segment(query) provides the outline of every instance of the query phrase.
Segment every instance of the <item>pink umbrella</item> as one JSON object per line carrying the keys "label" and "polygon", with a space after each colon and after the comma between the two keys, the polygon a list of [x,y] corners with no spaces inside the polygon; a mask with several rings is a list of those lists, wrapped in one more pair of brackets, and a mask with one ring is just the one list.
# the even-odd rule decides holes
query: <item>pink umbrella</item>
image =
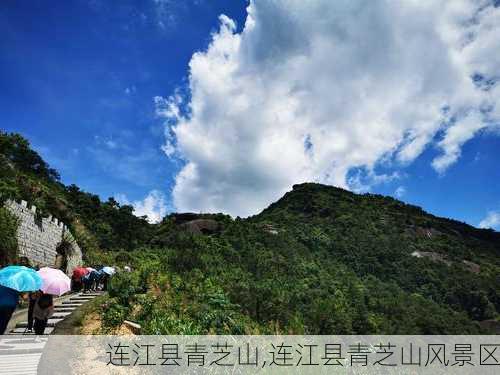
{"label": "pink umbrella", "polygon": [[56,295],[59,296],[71,290],[71,281],[69,277],[60,270],[47,267],[44,267],[38,271],[39,276],[42,278],[43,282],[41,290],[46,294]]}

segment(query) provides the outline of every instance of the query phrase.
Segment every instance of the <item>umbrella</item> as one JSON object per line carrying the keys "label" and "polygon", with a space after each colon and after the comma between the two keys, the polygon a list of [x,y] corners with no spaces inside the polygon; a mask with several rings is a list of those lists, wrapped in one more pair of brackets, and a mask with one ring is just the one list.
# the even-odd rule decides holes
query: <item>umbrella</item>
{"label": "umbrella", "polygon": [[110,276],[111,276],[115,273],[116,273],[115,269],[113,267],[105,266],[107,267],[103,267],[102,272],[103,272],[109,275]]}
{"label": "umbrella", "polygon": [[46,294],[57,295],[59,296],[71,290],[71,281],[69,277],[60,270],[46,267],[44,267],[37,272],[43,280],[43,284],[41,290]]}
{"label": "umbrella", "polygon": [[35,291],[40,289],[42,285],[42,280],[35,270],[24,266],[9,266],[0,270],[0,285],[21,292],[31,291]]}
{"label": "umbrella", "polygon": [[90,272],[85,268],[83,267],[76,267],[73,272],[73,276],[76,278],[80,278]]}

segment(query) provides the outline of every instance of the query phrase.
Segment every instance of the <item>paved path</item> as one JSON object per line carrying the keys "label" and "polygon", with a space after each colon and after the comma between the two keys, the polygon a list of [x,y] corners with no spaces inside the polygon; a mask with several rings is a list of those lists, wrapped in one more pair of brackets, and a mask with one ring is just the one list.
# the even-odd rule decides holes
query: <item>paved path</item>
{"label": "paved path", "polygon": [[43,336],[50,335],[54,330],[56,325],[63,320],[79,307],[85,303],[102,294],[98,292],[84,294],[80,293],[72,295],[69,299],[61,302],[56,302],[54,310],[54,315],[48,320],[48,324],[45,330],[45,335],[36,337],[33,333],[26,333],[27,322],[19,322],[16,326],[8,335],[0,336],[0,375],[36,374],[39,361],[48,338]]}

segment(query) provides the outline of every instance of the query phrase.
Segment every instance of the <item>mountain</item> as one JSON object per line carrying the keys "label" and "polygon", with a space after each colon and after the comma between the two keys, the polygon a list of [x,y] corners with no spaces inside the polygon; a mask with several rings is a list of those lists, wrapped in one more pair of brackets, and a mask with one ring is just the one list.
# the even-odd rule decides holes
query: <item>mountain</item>
{"label": "mountain", "polygon": [[[321,334],[344,333],[425,334],[458,334],[488,332],[498,332],[500,304],[500,233],[490,230],[478,229],[464,223],[433,216],[416,207],[388,197],[370,194],[359,195],[345,190],[319,184],[308,183],[293,186],[293,190],[259,214],[247,219],[232,219],[222,215],[205,215],[203,219],[219,222],[219,229],[208,234],[201,231],[186,233],[186,222],[173,213],[160,224],[151,244],[164,250],[159,257],[165,264],[158,273],[179,275],[180,283],[183,297],[190,296],[188,303],[168,299],[168,306],[176,305],[190,312],[189,333],[249,333],[304,333]],[[183,325],[164,328],[160,320],[152,320],[143,315],[142,320],[151,333],[185,332]],[[221,305],[207,303],[204,296],[214,294]],[[216,319],[207,323],[204,314],[215,314]],[[200,220],[195,214],[185,215],[193,223]],[[153,306],[147,315],[163,315]],[[210,286],[205,293],[201,293],[207,280]],[[169,316],[168,320],[173,321],[179,316]]]}
{"label": "mountain", "polygon": [[[66,186],[60,182],[57,172],[50,168],[21,135],[0,133],[0,197],[26,200],[48,214],[53,214],[67,223],[82,248],[87,265],[103,264],[130,265],[135,271],[114,276],[106,302],[96,308],[103,332],[111,332],[126,319],[140,322],[144,334],[260,334],[264,333],[327,334],[469,334],[498,332],[500,301],[500,233],[490,230],[478,229],[463,223],[433,216],[419,208],[388,197],[370,194],[361,195],[330,186],[308,183],[298,185],[259,214],[246,219],[235,218],[222,214],[171,213],[155,226],[133,215],[131,206],[121,206],[111,198],[103,202],[95,195],[84,192],[74,185]],[[8,247],[13,230],[5,210],[0,209],[0,245]]]}

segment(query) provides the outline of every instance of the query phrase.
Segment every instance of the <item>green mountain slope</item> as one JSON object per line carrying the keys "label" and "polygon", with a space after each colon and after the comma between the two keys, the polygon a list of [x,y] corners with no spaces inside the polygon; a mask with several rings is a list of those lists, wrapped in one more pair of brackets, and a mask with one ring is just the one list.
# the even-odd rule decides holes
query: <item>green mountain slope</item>
{"label": "green mountain slope", "polygon": [[386,283],[394,283],[407,293],[417,293],[429,300],[450,306],[456,310],[463,310],[474,320],[492,319],[500,309],[499,291],[500,287],[500,233],[490,230],[477,229],[460,222],[436,217],[426,213],[421,209],[390,198],[371,194],[359,195],[337,188],[315,184],[303,184],[296,186],[280,200],[255,217],[250,221],[272,224],[275,229],[286,231],[288,235],[303,243],[309,250],[320,252],[327,258],[334,258],[351,269],[360,277],[374,276]]}
{"label": "green mountain slope", "polygon": [[[179,309],[186,308],[191,319],[187,324],[197,333],[215,332],[222,333],[264,332],[309,333],[320,334],[349,333],[421,334],[490,332],[498,319],[500,287],[499,268],[500,237],[498,232],[477,229],[462,223],[429,215],[420,209],[390,198],[368,194],[360,196],[338,188],[316,184],[300,184],[260,214],[248,219],[228,220],[225,216],[214,217],[224,229],[209,235],[184,233],[173,216],[166,218],[159,227],[154,243],[162,249],[156,271],[160,274],[177,275],[183,295],[189,301],[179,304]],[[185,326],[164,329],[160,323],[145,316],[139,317],[153,333],[170,333]],[[219,323],[200,321],[199,312],[219,311]],[[224,308],[207,305],[206,295],[213,293],[214,287]],[[156,284],[160,291],[157,301],[172,293]],[[164,310],[153,308],[148,312],[161,317]],[[201,293],[208,279],[211,288]],[[168,315],[171,322],[181,317]],[[244,326],[233,323],[244,319]]]}
{"label": "green mountain slope", "polygon": [[[152,226],[143,218],[137,218],[132,214],[133,210],[131,206],[121,206],[113,199],[103,202],[96,195],[84,192],[74,185],[66,186],[60,182],[59,174],[46,163],[30,146],[29,141],[17,134],[8,134],[0,131],[0,204],[7,199],[24,200],[37,206],[37,211],[43,216],[53,215],[67,224],[79,243],[88,255],[96,251],[104,250],[123,249],[130,250],[148,242],[152,234]],[[12,225],[1,225],[0,230],[0,244],[5,244],[4,239],[12,238]],[[0,214],[0,219],[5,216],[3,222],[7,224],[7,214],[3,208]],[[10,245],[9,249],[2,249],[4,254],[13,252]]]}
{"label": "green mountain slope", "polygon": [[[133,273],[120,273],[113,279],[108,301],[98,308],[104,333],[114,329],[125,319],[138,321],[146,334],[266,333],[321,334],[458,334],[492,332],[498,328],[500,305],[500,234],[494,231],[477,229],[463,223],[429,215],[421,209],[390,198],[371,194],[357,195],[345,190],[318,184],[299,184],[261,213],[247,219],[233,219],[226,215],[170,214],[158,225],[149,225],[145,219],[133,216],[131,206],[121,206],[112,199],[102,203],[97,196],[81,191],[78,187],[61,185],[57,172],[49,167],[20,135],[0,133],[0,198],[23,199],[60,218],[69,225],[81,246],[88,264],[108,263],[133,266]],[[14,226],[4,209],[0,209],[0,243],[2,254],[11,253]]]}

